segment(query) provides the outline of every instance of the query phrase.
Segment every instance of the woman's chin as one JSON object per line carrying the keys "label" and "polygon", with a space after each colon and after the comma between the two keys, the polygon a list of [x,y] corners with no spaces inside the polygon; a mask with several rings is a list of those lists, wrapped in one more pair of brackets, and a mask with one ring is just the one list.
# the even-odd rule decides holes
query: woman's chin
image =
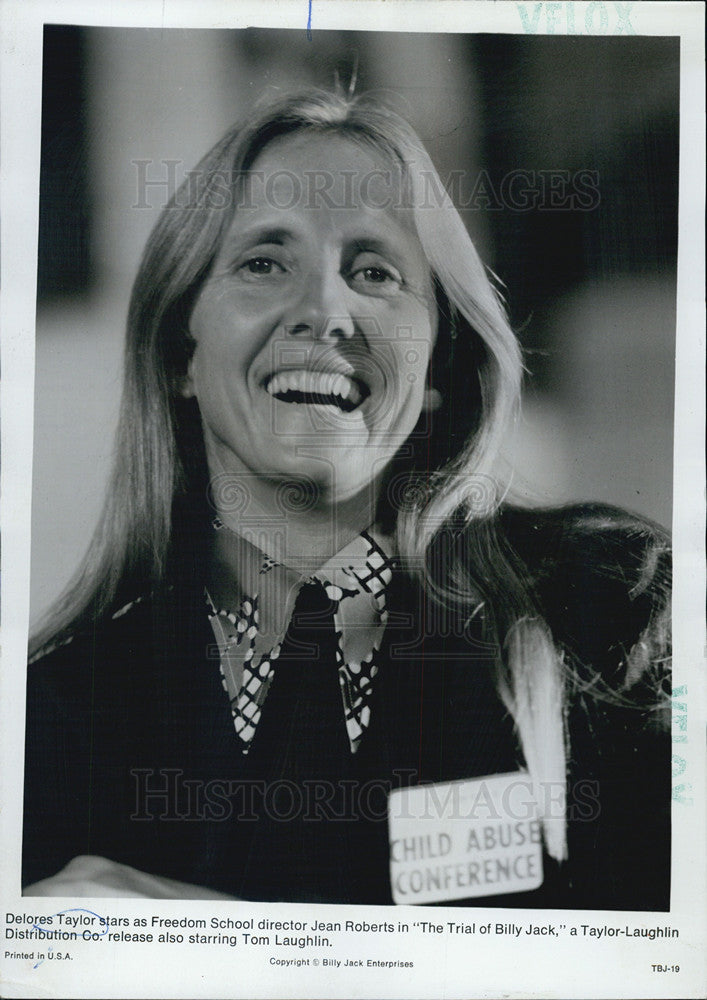
{"label": "woman's chin", "polygon": [[350,450],[332,449],[329,454],[322,453],[314,457],[297,455],[278,462],[272,473],[273,480],[279,480],[284,489],[289,484],[303,494],[300,511],[322,506],[331,506],[344,503],[358,496],[363,497],[370,492],[370,501],[373,509],[379,478],[369,463],[361,464],[346,459]]}

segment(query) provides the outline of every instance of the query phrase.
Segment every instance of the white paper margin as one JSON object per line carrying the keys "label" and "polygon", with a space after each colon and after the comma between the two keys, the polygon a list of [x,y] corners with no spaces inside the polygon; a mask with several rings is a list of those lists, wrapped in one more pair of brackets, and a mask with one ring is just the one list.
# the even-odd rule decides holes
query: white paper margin
{"label": "white paper margin", "polygon": [[[704,186],[704,17],[702,3],[649,3],[576,5],[578,13],[603,6],[613,18],[617,7],[631,7],[630,20],[637,35],[681,35],[681,133],[675,437],[674,540],[676,557],[674,686],[686,686],[690,739],[677,747],[693,804],[673,803],[673,892],[671,914],[641,915],[631,922],[679,926],[680,942],[658,942],[638,952],[632,943],[605,941],[600,948],[543,941],[419,936],[351,947],[351,953],[415,958],[415,971],[270,967],[253,949],[148,949],[146,945],[83,947],[71,963],[53,962],[22,975],[2,959],[7,941],[0,952],[3,996],[340,997],[351,996],[702,997],[705,983],[705,757],[702,737],[705,715],[704,646]],[[23,900],[19,891],[26,639],[28,616],[34,341],[42,41],[42,23],[170,27],[305,27],[311,10],[306,2],[254,3],[164,0],[109,3],[69,1],[2,0],[1,139],[2,298],[0,304],[2,340],[2,820],[2,912],[55,913],[63,900]],[[356,0],[346,3],[318,0],[311,8],[312,28],[524,33],[519,7],[530,16],[538,5],[447,0]],[[621,923],[622,914],[573,911],[418,911],[406,908],[316,907],[321,918],[373,922],[424,919],[529,923]],[[136,901],[94,904],[101,913],[177,915],[245,914],[311,918],[313,906]],[[648,964],[667,960],[682,965],[680,975],[650,974]],[[547,32],[547,7],[562,11],[566,3],[543,6],[538,31]]]}

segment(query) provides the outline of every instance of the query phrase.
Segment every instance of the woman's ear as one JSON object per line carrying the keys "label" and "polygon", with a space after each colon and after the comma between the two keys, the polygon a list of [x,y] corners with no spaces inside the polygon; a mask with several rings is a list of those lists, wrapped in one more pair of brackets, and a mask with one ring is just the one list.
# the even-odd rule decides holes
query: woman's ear
{"label": "woman's ear", "polygon": [[193,370],[193,353],[192,356],[188,363],[186,372],[179,381],[178,390],[179,394],[184,398],[193,398],[196,394],[194,385]]}
{"label": "woman's ear", "polygon": [[429,388],[424,390],[422,409],[426,412],[433,412],[437,410],[441,407],[443,401],[441,393],[437,389]]}
{"label": "woman's ear", "polygon": [[185,373],[177,378],[176,390],[179,395],[186,399],[196,397],[194,374],[194,362],[197,343],[190,331],[186,335],[186,351],[187,357]]}

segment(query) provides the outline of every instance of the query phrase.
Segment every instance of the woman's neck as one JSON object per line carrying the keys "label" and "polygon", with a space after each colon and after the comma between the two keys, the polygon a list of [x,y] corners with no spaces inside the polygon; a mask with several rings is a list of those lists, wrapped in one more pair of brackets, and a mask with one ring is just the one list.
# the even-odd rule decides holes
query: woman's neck
{"label": "woman's neck", "polygon": [[[229,505],[223,497],[213,497],[220,521],[230,530],[276,561],[300,572],[313,571],[328,561],[374,521],[377,497],[377,485],[372,483],[356,495],[337,502],[328,502],[307,494],[307,489],[297,482],[272,483],[253,476],[248,479],[247,507]],[[218,552],[222,562],[226,553]]]}

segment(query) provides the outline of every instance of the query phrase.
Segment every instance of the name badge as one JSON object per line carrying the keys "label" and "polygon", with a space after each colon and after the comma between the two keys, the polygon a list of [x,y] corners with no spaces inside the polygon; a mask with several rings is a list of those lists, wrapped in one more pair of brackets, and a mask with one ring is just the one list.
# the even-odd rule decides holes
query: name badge
{"label": "name badge", "polygon": [[543,882],[541,826],[529,776],[523,771],[472,779],[393,790],[389,795],[388,812],[390,843],[390,875],[393,899],[396,904],[422,904],[527,891],[538,888]]}

